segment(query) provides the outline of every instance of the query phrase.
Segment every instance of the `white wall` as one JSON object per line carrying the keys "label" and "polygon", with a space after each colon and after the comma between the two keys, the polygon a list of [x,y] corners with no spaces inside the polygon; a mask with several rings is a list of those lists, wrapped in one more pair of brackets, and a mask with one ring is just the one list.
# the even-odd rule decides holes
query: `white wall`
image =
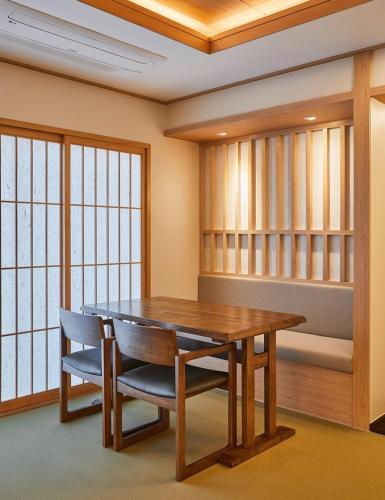
{"label": "white wall", "polygon": [[208,94],[175,103],[168,106],[167,129],[193,123],[281,105],[351,91],[353,87],[353,58],[347,58],[341,60],[320,65],[251,83]]}
{"label": "white wall", "polygon": [[6,64],[0,62],[0,117],[93,133],[136,141],[150,143],[152,148],[151,193],[151,225],[152,294],[197,298],[197,278],[199,266],[199,243],[198,174],[199,152],[196,144],[163,137],[166,114],[164,106],[128,96]]}
{"label": "white wall", "polygon": [[372,98],[371,107],[371,181],[370,185],[371,195],[370,254],[371,261],[370,266],[370,398],[370,416],[372,421],[381,416],[385,413],[385,338],[384,315],[385,293],[385,228],[384,205],[385,181],[385,104]]}

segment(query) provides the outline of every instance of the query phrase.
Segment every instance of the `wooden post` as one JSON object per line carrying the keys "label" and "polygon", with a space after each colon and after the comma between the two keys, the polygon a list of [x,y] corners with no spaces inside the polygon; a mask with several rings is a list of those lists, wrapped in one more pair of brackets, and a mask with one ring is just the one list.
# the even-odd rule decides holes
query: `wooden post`
{"label": "wooden post", "polygon": [[370,52],[354,55],[354,150],[355,164],[354,203],[355,239],[354,272],[355,280],[353,306],[354,314],[353,341],[353,427],[368,430],[370,417],[369,399],[370,353],[369,349],[370,345],[370,230],[370,98],[369,94],[370,78]]}

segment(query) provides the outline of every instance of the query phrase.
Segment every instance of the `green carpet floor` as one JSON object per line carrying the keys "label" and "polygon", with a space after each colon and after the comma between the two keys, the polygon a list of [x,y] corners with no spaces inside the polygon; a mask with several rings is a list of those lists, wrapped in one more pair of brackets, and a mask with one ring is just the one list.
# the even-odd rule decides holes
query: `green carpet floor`
{"label": "green carpet floor", "polygon": [[[158,435],[118,453],[101,447],[101,416],[97,415],[59,425],[57,404],[0,419],[0,499],[50,499],[54,500],[69,499],[138,499],[142,500],[183,499],[199,499],[324,500],[385,500],[385,437],[357,431],[341,426],[288,412],[279,412],[279,423],[296,428],[297,435],[289,440],[233,469],[217,465],[181,483],[174,482],[174,419],[170,430]],[[226,395],[218,391],[193,398],[188,402],[188,437],[189,459],[194,459],[225,444]],[[156,415],[155,408],[145,403],[134,401],[125,404],[126,425],[134,425]],[[263,411],[257,404],[257,427],[261,430]]]}

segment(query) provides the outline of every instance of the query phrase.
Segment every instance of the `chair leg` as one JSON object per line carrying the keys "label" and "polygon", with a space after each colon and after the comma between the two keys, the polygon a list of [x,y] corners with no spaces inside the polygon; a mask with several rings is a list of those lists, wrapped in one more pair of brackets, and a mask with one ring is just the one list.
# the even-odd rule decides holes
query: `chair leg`
{"label": "chair leg", "polygon": [[112,436],[111,423],[111,415],[112,405],[111,396],[112,398],[111,389],[111,381],[107,378],[108,379],[103,381],[102,396],[102,418],[103,424],[102,439],[102,443],[104,447],[111,447],[113,440]]}
{"label": "chair leg", "polygon": [[176,480],[181,481],[185,479],[186,463],[185,451],[186,443],[186,430],[185,407],[185,399],[183,396],[177,398],[176,405]]}
{"label": "chair leg", "polygon": [[59,397],[60,419],[61,424],[68,421],[68,373],[62,370],[61,369],[60,380]]}
{"label": "chair leg", "polygon": [[118,393],[114,386],[113,393],[113,407],[114,423],[113,446],[114,451],[118,451],[123,448],[122,443],[123,438],[122,431],[122,404],[123,396],[119,391]]}
{"label": "chair leg", "polygon": [[229,355],[229,362],[228,385],[228,445],[233,448],[237,446],[237,362],[236,355],[233,351]]}

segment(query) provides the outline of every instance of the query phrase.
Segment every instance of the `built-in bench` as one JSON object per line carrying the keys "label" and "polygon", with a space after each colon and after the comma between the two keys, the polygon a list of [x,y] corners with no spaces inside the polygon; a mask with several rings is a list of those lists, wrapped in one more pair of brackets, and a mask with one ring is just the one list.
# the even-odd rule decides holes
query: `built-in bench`
{"label": "built-in bench", "polygon": [[[352,418],[352,369],[353,347],[353,291],[350,287],[318,285],[305,283],[209,276],[199,276],[199,301],[237,305],[247,307],[300,314],[306,317],[307,321],[291,330],[285,330],[277,332],[278,384],[278,403],[282,406],[350,425]],[[256,371],[256,399],[262,399],[262,372]],[[263,352],[263,335],[255,338],[255,352]],[[180,338],[180,348],[188,350],[193,347],[191,341]],[[213,360],[217,369],[223,361]]]}

